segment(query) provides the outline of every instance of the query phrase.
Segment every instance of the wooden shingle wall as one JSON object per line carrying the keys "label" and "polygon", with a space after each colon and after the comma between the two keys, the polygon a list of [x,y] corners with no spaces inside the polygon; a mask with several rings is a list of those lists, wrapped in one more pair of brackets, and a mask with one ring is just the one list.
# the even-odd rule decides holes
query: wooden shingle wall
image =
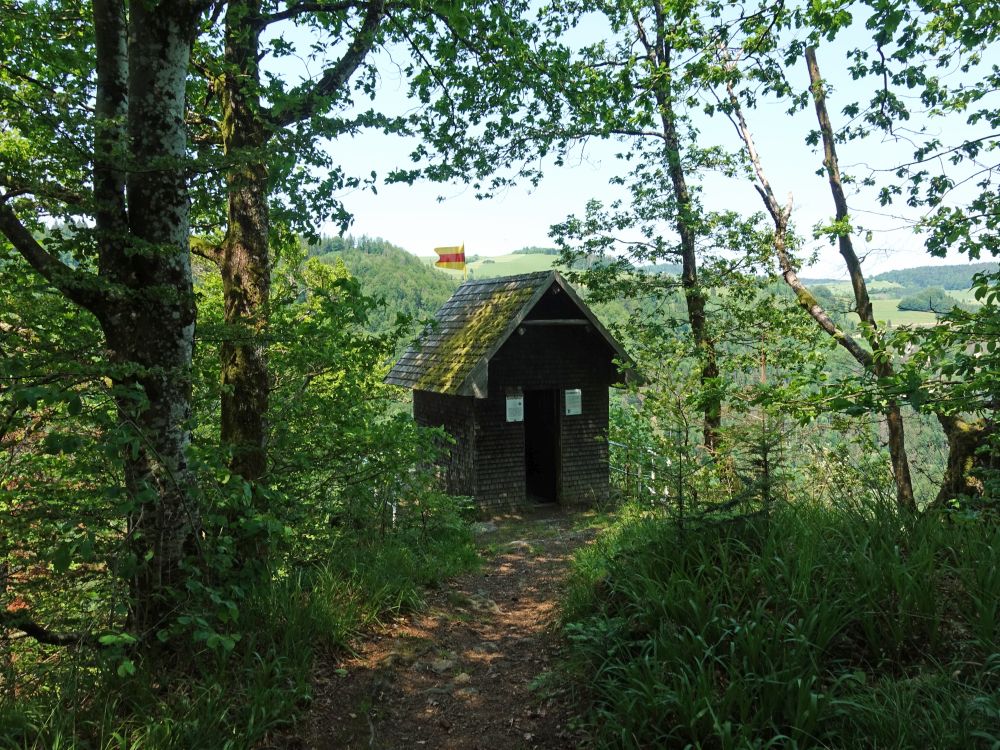
{"label": "wooden shingle wall", "polygon": [[450,396],[426,391],[413,390],[413,417],[419,425],[427,427],[443,427],[455,440],[447,460],[443,465],[446,491],[450,494],[470,496],[476,494],[475,427],[473,397]]}
{"label": "wooden shingle wall", "polygon": [[612,353],[596,333],[583,327],[526,327],[524,335],[515,332],[489,363],[490,398],[497,388],[519,386],[525,389],[577,388],[589,385],[603,385],[608,388],[617,378]]}
{"label": "wooden shingle wall", "polygon": [[[477,403],[477,458],[479,469],[477,499],[480,504],[497,507],[524,501],[524,439],[522,423],[506,423],[505,398],[507,393],[516,390],[560,390],[560,502],[569,505],[588,505],[608,500],[609,485],[607,432],[609,419],[608,388],[618,377],[611,352],[596,333],[583,327],[528,326],[523,335],[516,332],[491,360],[489,374],[490,390],[489,399]],[[565,416],[563,390],[580,387],[582,394],[582,415]]]}
{"label": "wooden shingle wall", "polygon": [[607,386],[591,386],[582,388],[582,414],[569,416],[563,412],[560,425],[562,452],[560,502],[565,505],[589,506],[606,503],[609,496],[608,440],[609,402]]}
{"label": "wooden shingle wall", "polygon": [[522,422],[507,422],[505,393],[491,389],[490,398],[477,400],[475,405],[477,427],[476,435],[477,487],[475,492],[477,504],[485,512],[498,512],[512,509],[524,504],[526,500],[524,442],[524,427]]}

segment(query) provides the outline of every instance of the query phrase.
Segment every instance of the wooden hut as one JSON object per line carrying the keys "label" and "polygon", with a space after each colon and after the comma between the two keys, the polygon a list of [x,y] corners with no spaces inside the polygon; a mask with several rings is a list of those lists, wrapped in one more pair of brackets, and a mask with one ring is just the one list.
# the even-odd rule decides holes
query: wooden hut
{"label": "wooden hut", "polygon": [[442,427],[456,439],[443,467],[449,493],[474,496],[482,511],[496,511],[537,501],[588,505],[607,499],[609,488],[608,443],[609,387],[625,380],[615,361],[629,362],[627,354],[558,272],[552,271],[466,281],[436,314],[436,320],[394,366],[385,380],[413,390],[413,416],[420,425]]}

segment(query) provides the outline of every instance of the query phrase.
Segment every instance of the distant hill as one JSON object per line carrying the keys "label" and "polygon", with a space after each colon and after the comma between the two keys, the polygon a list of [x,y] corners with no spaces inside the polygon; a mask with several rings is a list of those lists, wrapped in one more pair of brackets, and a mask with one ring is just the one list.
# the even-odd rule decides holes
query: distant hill
{"label": "distant hill", "polygon": [[[488,278],[549,270],[553,267],[559,256],[541,251],[537,252],[518,251],[507,255],[486,257],[482,256],[477,256],[468,263],[469,278]],[[437,260],[436,256],[431,257],[423,256],[419,259],[428,267],[436,272],[458,280],[462,279],[463,275],[462,271],[438,270],[433,268],[433,263]]]}
{"label": "distant hill", "polygon": [[[469,256],[469,278],[488,278],[549,270],[555,267],[560,253],[554,248],[538,248],[530,247],[517,250],[505,255],[491,256]],[[680,274],[681,268],[680,264],[664,263],[650,266],[642,266],[640,270],[650,273]],[[436,256],[421,256],[422,260],[431,267],[436,260]],[[463,274],[459,271],[445,271],[460,280]],[[586,267],[587,260],[575,262],[574,267]]]}
{"label": "distant hill", "polygon": [[372,327],[378,330],[393,324],[397,311],[418,318],[431,316],[450,297],[457,285],[457,278],[433,268],[420,258],[380,238],[346,236],[324,238],[308,249],[308,255],[333,263],[338,257],[359,281],[365,293],[384,300],[386,305],[372,312]]}
{"label": "distant hill", "polygon": [[[381,329],[392,323],[398,311],[417,317],[430,316],[443,304],[462,280],[463,272],[437,269],[433,266],[436,256],[416,256],[380,238],[328,237],[309,249],[309,255],[331,260],[341,258],[350,270],[361,282],[367,294],[385,299],[385,306],[373,314],[373,327]],[[933,286],[949,290],[968,290],[974,273],[997,270],[997,262],[943,266],[925,266],[878,274],[869,278],[869,290],[874,300],[878,319],[898,324],[932,325],[937,321],[934,313],[897,309],[900,298]],[[504,255],[487,257],[470,255],[468,278],[488,278],[547,270],[554,267],[560,256],[549,248],[523,248]],[[809,279],[817,290],[824,288],[835,294],[850,296],[850,282],[841,280]],[[679,264],[663,263],[641,268],[645,272],[678,275],[681,270]],[[612,319],[618,319],[620,310],[616,309],[601,312]],[[954,292],[961,302],[972,302],[970,298]]]}
{"label": "distant hill", "polygon": [[557,248],[549,247],[542,247],[530,246],[515,250],[510,254],[515,255],[532,255],[537,254],[559,256],[561,251]]}
{"label": "distant hill", "polygon": [[1000,268],[1000,264],[993,262],[972,263],[941,266],[923,266],[881,273],[872,277],[873,279],[892,282],[908,289],[938,287],[949,290],[969,290],[975,273],[995,272]]}

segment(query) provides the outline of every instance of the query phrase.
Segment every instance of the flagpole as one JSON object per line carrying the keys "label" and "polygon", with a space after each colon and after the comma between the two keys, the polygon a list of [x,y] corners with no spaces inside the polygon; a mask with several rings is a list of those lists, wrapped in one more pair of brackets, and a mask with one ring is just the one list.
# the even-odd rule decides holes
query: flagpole
{"label": "flagpole", "polygon": [[[463,281],[467,281],[468,277],[468,264],[466,261],[463,265],[464,276]],[[461,246],[463,255],[464,258],[464,240]]]}

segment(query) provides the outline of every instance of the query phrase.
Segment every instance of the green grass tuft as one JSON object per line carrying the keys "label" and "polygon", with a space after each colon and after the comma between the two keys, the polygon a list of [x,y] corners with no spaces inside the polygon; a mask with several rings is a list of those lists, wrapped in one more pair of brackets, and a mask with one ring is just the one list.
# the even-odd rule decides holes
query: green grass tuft
{"label": "green grass tuft", "polygon": [[997,653],[1000,539],[997,528],[947,523],[938,518],[905,519],[890,508],[847,510],[803,506],[782,508],[770,517],[680,531],[669,521],[631,508],[593,545],[578,554],[564,605],[564,628],[571,647],[567,669],[589,708],[587,719],[600,747],[697,747],[701,748],[814,747],[996,747],[1000,738],[1000,657]]}
{"label": "green grass tuft", "polygon": [[371,531],[346,533],[336,541],[323,565],[286,575],[250,593],[240,612],[241,638],[225,660],[210,653],[177,654],[171,663],[139,664],[137,674],[119,678],[114,664],[103,664],[91,653],[53,652],[41,689],[30,695],[0,694],[0,748],[103,750],[188,750],[195,747],[228,750],[254,747],[291,727],[310,699],[312,662],[319,651],[345,647],[353,636],[382,617],[421,606],[424,589],[479,563],[470,530],[455,517],[428,529],[411,528],[381,536]]}

